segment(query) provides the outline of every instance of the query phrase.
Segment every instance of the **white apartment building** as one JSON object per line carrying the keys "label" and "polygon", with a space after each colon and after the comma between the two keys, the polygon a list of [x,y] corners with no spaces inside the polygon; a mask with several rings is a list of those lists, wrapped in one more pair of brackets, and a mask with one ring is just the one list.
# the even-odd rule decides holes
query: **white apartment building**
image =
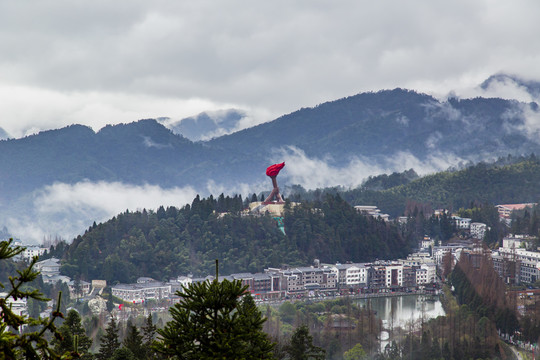
{"label": "white apartment building", "polygon": [[365,266],[360,264],[356,264],[347,268],[345,274],[345,284],[348,286],[366,286],[368,281],[368,272]]}
{"label": "white apartment building", "polygon": [[488,228],[486,224],[477,222],[473,222],[470,226],[470,231],[471,237],[478,239],[483,239],[485,235],[485,233],[487,229]]}
{"label": "white apartment building", "polygon": [[524,236],[522,235],[518,235],[512,236],[513,235],[503,238],[503,248],[511,249],[513,248],[518,249],[526,246],[526,240]]}
{"label": "white apartment building", "polygon": [[171,293],[171,286],[161,282],[148,282],[132,284],[119,284],[111,287],[112,295],[117,297],[123,300],[135,303],[141,303],[151,299],[159,300],[170,297]]}
{"label": "white apartment building", "polygon": [[[11,307],[11,311],[12,309],[13,313],[19,316],[28,316],[27,299],[25,298],[21,298],[16,300],[12,297],[6,299],[6,304]],[[0,294],[0,298],[5,298],[9,294],[5,292],[1,292]]]}
{"label": "white apartment building", "polygon": [[428,282],[427,269],[421,267],[417,269],[416,270],[416,284],[418,285],[427,284]]}
{"label": "white apartment building", "polygon": [[23,252],[21,254],[22,258],[27,260],[31,260],[34,256],[41,256],[49,249],[37,246],[27,246]]}
{"label": "white apartment building", "polygon": [[454,221],[457,229],[467,230],[470,229],[470,224],[471,226],[472,219],[468,218],[462,218],[458,216],[452,216],[452,218]]}
{"label": "white apartment building", "polygon": [[437,278],[436,271],[436,267],[435,263],[423,263],[420,268],[426,270],[427,280],[428,283],[432,283],[436,282]]}
{"label": "white apartment building", "polygon": [[439,246],[434,248],[433,251],[433,259],[436,265],[441,265],[443,261],[443,259],[447,252],[451,252],[452,254],[454,264],[456,263],[460,256],[461,252],[465,247],[461,245],[447,245],[443,246]]}
{"label": "white apartment building", "polygon": [[405,265],[420,265],[426,263],[433,263],[434,260],[432,256],[426,251],[427,252],[418,252],[412,253],[408,255],[406,260],[400,260],[401,263]]}

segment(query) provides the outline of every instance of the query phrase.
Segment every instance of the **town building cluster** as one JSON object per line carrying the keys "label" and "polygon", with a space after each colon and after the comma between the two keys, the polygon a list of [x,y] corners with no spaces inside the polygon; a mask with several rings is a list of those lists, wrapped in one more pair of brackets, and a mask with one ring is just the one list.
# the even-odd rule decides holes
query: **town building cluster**
{"label": "town building cluster", "polygon": [[533,240],[530,237],[517,235],[512,237],[508,237],[503,240],[503,246],[492,253],[492,259],[494,268],[498,273],[506,282],[511,284],[530,283],[534,283],[540,279],[540,252],[532,249]]}
{"label": "town building cluster", "polygon": [[[437,270],[441,270],[445,258],[450,252],[452,264],[456,264],[463,252],[475,260],[480,255],[490,254],[495,269],[507,283],[533,283],[540,280],[540,252],[532,248],[532,240],[525,236],[509,236],[503,240],[503,246],[495,251],[487,251],[472,239],[482,239],[488,228],[486,224],[473,222],[467,218],[452,216],[456,229],[470,232],[470,239],[437,246],[434,240],[426,236],[419,243],[419,251],[411,254],[405,259],[390,261],[383,260],[367,263],[321,264],[317,259],[312,266],[269,268],[260,273],[239,273],[222,276],[217,280],[240,280],[257,299],[264,300],[343,293],[409,292],[422,288],[433,288],[437,281]],[[118,284],[111,287],[113,296],[132,303],[142,303],[151,300],[179,300],[177,293],[190,284],[214,280],[213,276],[198,278],[191,276],[180,276],[165,282],[146,277],[140,277],[135,284]],[[43,282],[48,283],[64,282],[68,285],[71,297],[84,297],[102,291],[106,284],[103,280],[75,281],[66,276],[60,274],[60,260],[51,258],[36,263],[35,269],[41,271]],[[368,216],[374,216],[385,220],[389,219],[374,206],[355,206],[356,210]],[[512,210],[524,208],[533,204],[497,205],[502,220],[507,219]],[[44,248],[30,246],[20,256],[28,260],[45,252]],[[398,218],[401,223],[408,218]]]}
{"label": "town building cluster", "polygon": [[[436,283],[436,265],[427,257],[422,259],[408,259],[396,261],[379,261],[372,263],[321,264],[316,260],[313,266],[272,268],[265,269],[263,273],[238,273],[219,277],[219,280],[238,280],[247,286],[254,298],[266,300],[334,293],[339,292],[367,293],[397,291],[411,291],[427,284]],[[147,278],[139,278],[135,284],[119,284],[111,287],[113,296],[134,303],[140,303],[150,300],[158,300],[174,298],[177,291],[182,291],[182,286],[194,283],[214,280],[212,276],[201,278],[196,278],[188,276],[180,276],[167,282],[162,282]]]}

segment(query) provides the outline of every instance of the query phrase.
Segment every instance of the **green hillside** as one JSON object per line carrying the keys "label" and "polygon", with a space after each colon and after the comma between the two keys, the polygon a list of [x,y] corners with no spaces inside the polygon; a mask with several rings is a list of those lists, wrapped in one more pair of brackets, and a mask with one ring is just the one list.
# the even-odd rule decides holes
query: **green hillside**
{"label": "green hillside", "polygon": [[376,205],[384,211],[394,216],[398,216],[404,213],[408,201],[428,203],[434,208],[444,207],[457,210],[462,207],[469,207],[471,203],[484,204],[493,204],[535,202],[540,198],[540,161],[532,154],[529,158],[522,158],[511,164],[503,165],[480,163],[462,170],[441,172],[414,180],[406,184],[379,191],[370,190],[363,187],[357,189],[341,192],[342,197],[352,204],[367,204]]}
{"label": "green hillside", "polygon": [[[357,213],[352,207],[339,197],[328,196],[323,203],[306,203],[286,212],[284,219],[287,235],[283,235],[278,228],[275,220],[269,216],[241,216],[239,211],[245,206],[240,196],[232,198],[220,196],[217,200],[213,198],[203,199],[196,198],[192,204],[179,209],[173,207],[161,208],[156,212],[147,211],[122,213],[103,224],[94,225],[82,236],[77,237],[64,253],[62,272],[73,277],[79,276],[84,279],[104,279],[110,282],[131,282],[142,275],[162,280],[190,273],[201,276],[213,273],[214,259],[219,259],[223,274],[238,272],[260,272],[267,266],[296,265],[305,265],[317,258],[325,262],[363,261],[404,256],[411,248],[395,226]],[[225,211],[230,212],[224,216],[217,215]]]}

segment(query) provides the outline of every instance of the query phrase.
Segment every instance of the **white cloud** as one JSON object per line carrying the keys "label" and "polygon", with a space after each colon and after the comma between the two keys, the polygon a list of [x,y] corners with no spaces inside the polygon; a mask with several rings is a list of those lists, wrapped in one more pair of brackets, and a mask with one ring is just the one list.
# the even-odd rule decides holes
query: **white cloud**
{"label": "white cloud", "polygon": [[514,109],[509,110],[504,114],[502,115],[506,117],[506,124],[505,122],[506,129],[510,134],[515,132],[520,133],[526,136],[531,140],[540,143],[540,110],[527,104],[516,104]]}
{"label": "white cloud", "polygon": [[[2,99],[0,127],[5,128],[12,136],[79,123],[98,129],[106,124],[135,121],[142,118],[163,116],[178,119],[205,111],[235,107],[253,113],[240,128],[268,120],[268,115],[258,116],[259,112],[277,116],[305,107],[365,91],[402,87],[443,95],[454,89],[461,96],[494,73],[503,72],[516,73],[526,78],[540,79],[540,43],[535,39],[540,27],[535,15],[540,12],[540,3],[534,0],[475,2],[460,0],[442,4],[427,0],[377,2],[355,1],[294,3],[283,1],[266,3],[237,1],[218,3],[210,1],[182,2],[115,1],[71,2],[52,0],[45,4],[37,1],[10,2],[2,5],[0,13],[0,42],[4,48],[0,63],[0,93]],[[521,92],[506,96],[523,96]]]}
{"label": "white cloud", "polygon": [[154,142],[151,138],[147,136],[143,136],[143,143],[146,147],[150,148],[153,147],[158,149],[171,148],[172,148],[172,144],[168,143],[166,144],[162,144]]}
{"label": "white cloud", "polygon": [[530,102],[535,100],[525,87],[520,85],[513,80],[505,77],[504,79],[500,80],[495,80],[491,82],[487,88],[481,92],[482,96],[487,97],[491,97],[507,99],[513,99],[518,100],[524,102]]}
{"label": "white cloud", "polygon": [[4,128],[12,137],[19,137],[32,134],[44,129],[63,127],[75,123],[90,126],[96,131],[108,124],[128,123],[145,118],[155,118],[165,115],[172,115],[178,118],[183,118],[208,109],[217,109],[223,107],[235,107],[231,104],[215,104],[208,100],[195,98],[187,99],[167,98],[141,94],[125,94],[101,92],[83,93],[76,92],[70,93],[63,93],[54,90],[15,86],[4,86],[0,84],[0,96],[3,100],[0,104],[0,112],[4,120],[0,120],[0,127]]}
{"label": "white cloud", "polygon": [[107,220],[127,209],[131,211],[140,210],[144,208],[156,210],[160,205],[181,207],[192,201],[197,192],[192,187],[163,189],[158,186],[150,185],[139,186],[123,184],[118,182],[109,183],[84,181],[72,185],[63,183],[56,183],[35,192],[30,216],[19,215],[7,219],[6,224],[11,233],[26,241],[38,242],[48,235],[60,235],[69,240],[86,229],[95,221],[99,223]]}
{"label": "white cloud", "polygon": [[409,125],[409,118],[403,115],[399,115],[401,116],[396,117],[395,121],[399,124],[400,124],[406,127]]}
{"label": "white cloud", "polygon": [[437,144],[442,138],[442,134],[438,131],[437,131],[433,133],[427,138],[425,142],[426,146],[428,149],[432,149],[436,148]]}
{"label": "white cloud", "polygon": [[307,157],[302,150],[295,147],[287,147],[279,150],[280,157],[286,162],[286,171],[283,171],[283,181],[292,184],[299,184],[308,189],[313,189],[332,186],[357,187],[369,176],[402,171],[412,168],[420,175],[428,174],[447,169],[458,164],[464,160],[454,155],[434,151],[424,162],[408,152],[397,152],[389,158],[375,160],[362,157],[355,157],[345,167],[338,167],[332,164],[332,160],[328,158],[324,159]]}
{"label": "white cloud", "polygon": [[[30,205],[21,213],[11,212],[5,216],[5,224],[11,233],[25,241],[37,243],[47,236],[61,236],[69,241],[89,227],[94,222],[103,222],[126,210],[134,211],[143,209],[156,210],[160,205],[181,207],[191,202],[197,193],[203,196],[224,194],[231,196],[235,194],[249,196],[253,193],[268,192],[271,188],[270,180],[250,184],[239,183],[232,187],[226,187],[211,180],[198,189],[191,187],[164,189],[155,185],[145,185],[141,186],[125,184],[117,182],[95,182],[85,181],[74,184],[56,183],[34,192]],[[420,160],[409,153],[399,152],[382,162],[377,163],[364,158],[354,158],[346,166],[340,167],[333,165],[331,159],[308,158],[301,149],[291,147],[277,151],[277,155],[287,163],[278,180],[278,184],[282,187],[288,184],[299,184],[308,189],[341,185],[347,187],[358,187],[368,176],[406,170],[412,168],[420,174],[432,173],[449,167],[458,163],[462,160],[450,154],[434,154],[425,161]]]}

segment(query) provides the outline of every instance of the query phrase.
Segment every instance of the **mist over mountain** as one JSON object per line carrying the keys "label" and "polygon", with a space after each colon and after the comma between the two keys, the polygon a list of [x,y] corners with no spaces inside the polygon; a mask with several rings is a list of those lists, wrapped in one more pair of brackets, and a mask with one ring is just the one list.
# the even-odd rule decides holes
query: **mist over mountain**
{"label": "mist over mountain", "polygon": [[241,120],[247,116],[245,112],[234,109],[227,109],[227,110],[208,112],[204,112],[192,117],[185,118],[176,122],[165,121],[161,122],[176,134],[179,134],[193,141],[207,140],[227,134],[229,134],[239,129]]}
{"label": "mist over mountain", "polygon": [[9,134],[3,129],[0,126],[0,140],[8,139],[9,138]]}
{"label": "mist over mountain", "polygon": [[540,81],[530,80],[524,79],[518,76],[502,73],[491,76],[483,82],[480,86],[483,90],[487,90],[494,87],[501,86],[506,86],[510,85],[524,90],[534,98],[540,98]]}
{"label": "mist over mountain", "polygon": [[[471,162],[494,159],[499,156],[540,153],[540,117],[536,103],[495,98],[451,99],[442,101],[428,95],[401,89],[360,94],[299,110],[270,122],[205,141],[193,142],[186,137],[202,137],[218,127],[230,130],[243,114],[236,111],[225,112],[220,121],[205,114],[180,122],[174,131],[153,119],[105,127],[97,132],[86,126],[74,125],[62,129],[46,131],[25,138],[0,140],[0,217],[13,234],[21,233],[35,239],[40,232],[76,234],[95,220],[102,221],[127,208],[157,207],[161,205],[181,206],[191,200],[195,194],[239,193],[245,195],[271,188],[263,170],[270,164],[285,161],[286,166],[279,179],[280,186],[299,184],[308,189],[336,185],[355,187],[370,175],[413,169],[420,175]],[[187,132],[185,137],[176,132]]]}
{"label": "mist over mountain", "polygon": [[471,99],[451,99],[442,102],[428,95],[401,89],[361,94],[319,105],[313,108],[302,109],[267,123],[209,141],[207,145],[226,151],[241,148],[249,149],[254,153],[266,152],[271,149],[293,146],[303,150],[308,157],[329,158],[338,165],[345,165],[354,157],[368,158],[379,164],[388,164],[393,156],[405,152],[422,161],[427,160],[438,154],[452,154],[459,158],[470,160],[477,160],[510,153],[527,153],[539,148],[534,129],[529,128],[529,117],[537,115],[537,105],[508,100],[479,98]]}

